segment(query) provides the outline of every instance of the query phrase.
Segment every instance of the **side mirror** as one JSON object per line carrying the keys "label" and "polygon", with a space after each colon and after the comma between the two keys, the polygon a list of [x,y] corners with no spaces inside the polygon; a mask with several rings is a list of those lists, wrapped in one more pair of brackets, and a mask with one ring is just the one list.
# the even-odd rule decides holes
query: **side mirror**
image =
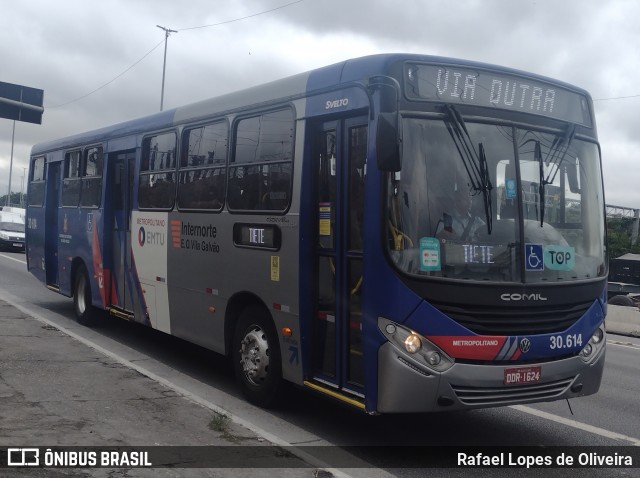
{"label": "side mirror", "polygon": [[401,142],[400,127],[397,113],[380,113],[378,117],[376,137],[377,163],[380,170],[390,172],[396,172],[401,170]]}

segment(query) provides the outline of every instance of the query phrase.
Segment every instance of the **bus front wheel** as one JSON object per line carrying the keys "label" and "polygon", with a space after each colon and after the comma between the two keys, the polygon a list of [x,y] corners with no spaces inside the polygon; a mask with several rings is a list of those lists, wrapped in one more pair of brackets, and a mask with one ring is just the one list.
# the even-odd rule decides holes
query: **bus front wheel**
{"label": "bus front wheel", "polygon": [[95,324],[95,310],[92,304],[92,299],[91,288],[86,267],[80,266],[76,273],[74,287],[74,308],[77,322],[82,325],[88,326]]}
{"label": "bus front wheel", "polygon": [[235,376],[242,389],[243,394],[249,402],[262,407],[268,407],[276,405],[280,396],[283,385],[281,359],[277,334],[268,314],[260,306],[249,306],[241,313],[235,328],[232,353]]}

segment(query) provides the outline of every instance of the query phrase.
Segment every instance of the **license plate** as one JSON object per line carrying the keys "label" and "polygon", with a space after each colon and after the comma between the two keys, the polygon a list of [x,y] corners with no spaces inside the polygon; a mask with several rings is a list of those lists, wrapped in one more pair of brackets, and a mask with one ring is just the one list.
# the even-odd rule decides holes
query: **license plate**
{"label": "license plate", "polygon": [[13,243],[13,247],[20,248],[24,247],[23,246],[23,244],[19,243]]}
{"label": "license plate", "polygon": [[534,367],[510,368],[504,369],[504,385],[521,385],[535,383],[541,381],[541,366],[532,366]]}

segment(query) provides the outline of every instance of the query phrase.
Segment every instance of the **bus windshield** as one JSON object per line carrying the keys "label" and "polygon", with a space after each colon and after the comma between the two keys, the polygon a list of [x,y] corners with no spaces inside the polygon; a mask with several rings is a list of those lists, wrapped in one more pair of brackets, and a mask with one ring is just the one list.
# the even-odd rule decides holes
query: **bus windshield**
{"label": "bus windshield", "polygon": [[401,172],[390,176],[388,192],[389,245],[392,261],[402,271],[416,276],[467,280],[528,283],[555,282],[596,278],[606,274],[604,247],[604,206],[599,151],[596,144],[576,138],[573,130],[550,132],[511,126],[465,122],[453,115],[441,119],[403,118],[403,162]]}

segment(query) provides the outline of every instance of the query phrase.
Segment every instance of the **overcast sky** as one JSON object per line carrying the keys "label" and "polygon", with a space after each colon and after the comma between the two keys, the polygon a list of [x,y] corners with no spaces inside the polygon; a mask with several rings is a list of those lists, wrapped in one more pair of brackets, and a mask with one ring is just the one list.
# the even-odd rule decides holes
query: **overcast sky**
{"label": "overcast sky", "polygon": [[[171,108],[361,55],[389,52],[421,53],[474,60],[516,68],[563,80],[589,90],[595,101],[596,120],[602,150],[606,203],[640,209],[640,82],[635,79],[640,76],[640,0],[301,0],[150,0],[0,0],[0,81],[44,89],[45,110],[42,126],[16,122],[12,191],[19,192],[32,144],[157,112],[160,106],[164,33],[156,24],[177,30],[168,40],[164,108]],[[0,118],[0,196],[7,193],[13,122]]]}

